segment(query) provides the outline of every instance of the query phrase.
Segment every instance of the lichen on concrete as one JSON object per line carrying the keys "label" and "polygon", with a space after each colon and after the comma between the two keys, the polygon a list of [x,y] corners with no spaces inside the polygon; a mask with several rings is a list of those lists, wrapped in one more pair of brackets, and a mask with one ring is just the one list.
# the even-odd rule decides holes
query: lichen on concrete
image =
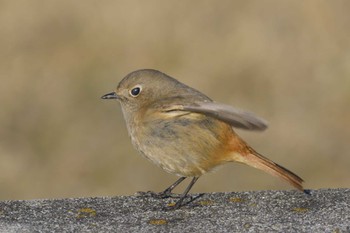
{"label": "lichen on concrete", "polygon": [[325,189],[321,190],[311,190],[311,196],[297,191],[267,191],[224,193],[191,194],[193,202],[177,210],[166,211],[164,207],[171,203],[176,202],[176,198],[162,199],[157,199],[147,196],[130,196],[87,198],[78,198],[54,200],[0,201],[0,232],[147,232],[350,232],[350,189]]}

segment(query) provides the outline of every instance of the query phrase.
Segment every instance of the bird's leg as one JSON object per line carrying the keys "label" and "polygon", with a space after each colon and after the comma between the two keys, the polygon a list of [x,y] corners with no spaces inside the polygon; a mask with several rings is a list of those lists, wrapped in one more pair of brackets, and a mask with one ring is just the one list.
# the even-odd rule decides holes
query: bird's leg
{"label": "bird's leg", "polygon": [[172,210],[180,208],[182,205],[183,200],[185,199],[188,193],[195,183],[199,178],[200,177],[193,177],[193,178],[190,183],[186,189],[180,197],[180,199],[176,202],[174,206],[169,206],[165,208],[168,210]]}
{"label": "bird's leg", "polygon": [[174,193],[173,195],[172,190],[176,187],[183,181],[188,177],[182,177],[180,178],[174,183],[166,189],[163,191],[159,193],[157,193],[158,196],[162,198],[173,197]]}
{"label": "bird's leg", "polygon": [[162,199],[170,197],[178,197],[178,195],[177,194],[173,194],[172,191],[175,187],[179,185],[182,181],[186,179],[188,177],[181,177],[174,183],[166,189],[164,191],[157,193],[152,191],[142,192],[138,192],[139,195],[146,196],[150,196],[150,197]]}

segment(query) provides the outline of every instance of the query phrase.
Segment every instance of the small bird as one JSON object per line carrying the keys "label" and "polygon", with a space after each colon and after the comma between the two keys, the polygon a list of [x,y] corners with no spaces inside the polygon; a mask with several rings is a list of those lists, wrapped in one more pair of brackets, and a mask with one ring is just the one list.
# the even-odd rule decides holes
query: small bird
{"label": "small bird", "polygon": [[302,178],[258,153],[236,134],[233,128],[261,131],[267,128],[267,122],[251,113],[216,102],[197,90],[186,85],[159,71],[151,69],[141,69],[128,74],[119,84],[114,92],[103,95],[101,99],[115,99],[120,102],[128,131],[133,145],[141,155],[166,171],[180,177],[176,182],[162,192],[158,193],[152,192],[152,196],[163,198],[171,196],[174,188],[189,176],[193,179],[172,208],[176,209],[182,206],[183,202],[191,188],[200,176],[210,171],[217,166],[231,162],[239,162],[261,170],[281,178],[299,190],[303,191]]}

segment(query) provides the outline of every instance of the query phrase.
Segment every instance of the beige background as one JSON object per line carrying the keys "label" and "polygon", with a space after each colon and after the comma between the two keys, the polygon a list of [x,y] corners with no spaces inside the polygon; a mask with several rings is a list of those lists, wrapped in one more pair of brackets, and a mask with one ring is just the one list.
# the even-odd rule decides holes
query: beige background
{"label": "beige background", "polygon": [[[0,199],[61,198],[65,197],[129,195],[141,190],[161,190],[178,178],[164,172],[139,156],[132,147],[127,134],[120,107],[116,102],[99,100],[100,96],[111,91],[126,74],[136,69],[145,68],[158,69],[205,93],[217,101],[255,112],[270,122],[270,128],[263,133],[239,132],[256,150],[305,178],[307,189],[350,187],[350,121],[350,1],[228,1],[75,1],[0,1],[0,78]],[[232,191],[291,188],[280,180],[243,165],[228,164],[215,172],[202,177],[194,188],[193,192]]]}

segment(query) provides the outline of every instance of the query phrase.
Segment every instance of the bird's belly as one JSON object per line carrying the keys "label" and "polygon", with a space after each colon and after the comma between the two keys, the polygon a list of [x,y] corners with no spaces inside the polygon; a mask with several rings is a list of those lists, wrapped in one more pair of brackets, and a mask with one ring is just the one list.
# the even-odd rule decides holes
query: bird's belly
{"label": "bird's belly", "polygon": [[133,143],[137,150],[145,157],[166,171],[181,176],[200,176],[223,162],[221,154],[222,154],[226,138],[222,136],[222,124],[225,124],[210,118],[204,118],[199,120],[195,120],[187,118],[180,118],[175,120],[159,121],[152,122],[144,127],[136,129],[133,136],[131,134]]}

